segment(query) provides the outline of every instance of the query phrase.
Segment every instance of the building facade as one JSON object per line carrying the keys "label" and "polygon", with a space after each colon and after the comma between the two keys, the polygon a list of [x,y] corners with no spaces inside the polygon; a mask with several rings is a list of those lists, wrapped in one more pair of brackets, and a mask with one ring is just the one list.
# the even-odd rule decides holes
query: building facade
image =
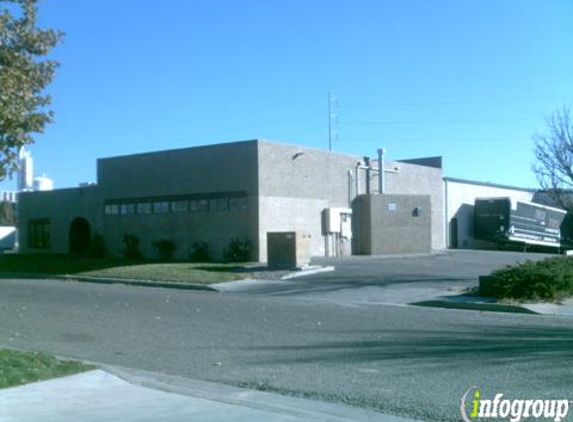
{"label": "building facade", "polygon": [[[266,232],[295,231],[310,235],[312,255],[325,255],[325,238],[321,219],[324,210],[333,207],[348,208],[357,194],[364,194],[369,185],[371,192],[378,192],[378,179],[374,173],[363,171],[364,158],[321,150],[260,140],[246,141],[99,159],[97,163],[97,184],[43,192],[27,192],[20,194],[20,251],[24,253],[48,252],[53,253],[86,252],[95,233],[101,235],[110,255],[122,255],[124,234],[134,234],[139,238],[141,251],[146,256],[154,256],[152,242],[167,239],[177,245],[176,256],[186,258],[194,242],[207,242],[214,258],[221,258],[231,238],[247,238],[253,243],[252,259],[266,262]],[[431,203],[431,217],[432,249],[445,248],[444,232],[442,168],[422,161],[411,160],[407,162],[384,162],[385,192],[391,194],[429,195]]]}
{"label": "building facade", "polygon": [[536,190],[482,182],[446,177],[444,180],[445,216],[446,238],[447,247],[453,249],[489,249],[496,248],[497,244],[481,240],[475,238],[474,229],[474,206],[476,198],[498,198],[507,197],[515,201],[528,202],[535,201]]}

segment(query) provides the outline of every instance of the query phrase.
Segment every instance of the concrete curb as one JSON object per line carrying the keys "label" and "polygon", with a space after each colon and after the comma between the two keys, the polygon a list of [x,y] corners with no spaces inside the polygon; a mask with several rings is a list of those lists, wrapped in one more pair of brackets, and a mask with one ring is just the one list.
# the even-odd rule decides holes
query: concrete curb
{"label": "concrete curb", "polygon": [[166,281],[140,280],[130,279],[106,278],[82,276],[68,275],[54,276],[52,278],[69,281],[87,282],[91,283],[110,284],[120,284],[137,286],[176,289],[183,290],[217,291],[217,290],[208,285],[204,284],[168,282]]}
{"label": "concrete curb", "polygon": [[0,273],[0,276],[8,278],[33,279],[46,279],[67,281],[74,282],[85,282],[99,284],[118,284],[139,286],[146,287],[164,288],[184,290],[216,291],[218,290],[207,284],[200,284],[192,283],[145,280],[96,277],[71,275],[38,274],[36,273]]}
{"label": "concrete curb", "polygon": [[309,266],[311,267],[301,269],[294,272],[285,276],[281,277],[281,280],[287,280],[295,278],[302,277],[315,274],[327,272],[331,272],[335,271],[335,266]]}
{"label": "concrete curb", "polygon": [[360,422],[373,421],[396,422],[414,422],[416,420],[383,414],[374,411],[346,405],[318,401],[237,387],[228,385],[139,370],[116,366],[100,365],[101,369],[134,385],[205,399],[218,402],[236,405],[278,414],[288,415],[307,420],[315,420],[339,422],[346,422],[355,421]]}
{"label": "concrete curb", "polygon": [[526,307],[515,305],[495,303],[475,302],[462,302],[443,300],[429,300],[425,301],[409,303],[408,305],[424,307],[430,307],[448,309],[482,311],[508,313],[514,313],[534,315],[541,315],[540,313]]}

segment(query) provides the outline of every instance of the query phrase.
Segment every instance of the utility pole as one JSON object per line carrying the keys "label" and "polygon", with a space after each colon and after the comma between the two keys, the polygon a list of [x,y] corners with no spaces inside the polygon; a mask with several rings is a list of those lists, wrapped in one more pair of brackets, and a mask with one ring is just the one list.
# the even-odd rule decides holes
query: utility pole
{"label": "utility pole", "polygon": [[332,151],[332,145],[333,139],[337,139],[338,133],[336,130],[336,126],[338,118],[336,111],[337,107],[337,99],[334,95],[334,91],[329,91],[328,98],[328,147],[329,151]]}

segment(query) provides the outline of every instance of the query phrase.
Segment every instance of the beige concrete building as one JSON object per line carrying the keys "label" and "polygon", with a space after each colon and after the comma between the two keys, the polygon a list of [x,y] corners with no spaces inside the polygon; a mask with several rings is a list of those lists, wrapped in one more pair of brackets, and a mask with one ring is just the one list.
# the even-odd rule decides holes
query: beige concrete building
{"label": "beige concrete building", "polygon": [[[365,193],[367,183],[363,157],[259,140],[237,142],[98,159],[97,164],[97,184],[43,192],[20,193],[20,251],[26,253],[35,252],[66,253],[87,251],[94,234],[102,235],[109,255],[121,255],[124,234],[135,234],[140,240],[141,251],[146,256],[154,256],[151,242],[163,239],[171,240],[177,247],[176,256],[186,258],[193,242],[207,242],[214,258],[220,258],[231,238],[249,238],[253,246],[252,259],[266,262],[266,232],[295,231],[311,235],[311,254],[320,256],[326,253],[326,245],[322,219],[323,210],[333,207],[348,208],[356,195]],[[418,194],[430,196],[432,245],[434,249],[444,248],[444,231],[442,169],[435,161],[414,160],[409,162],[385,162],[385,192],[395,194]],[[369,174],[371,192],[378,191],[376,171]],[[378,164],[374,161],[373,168],[377,170]]]}

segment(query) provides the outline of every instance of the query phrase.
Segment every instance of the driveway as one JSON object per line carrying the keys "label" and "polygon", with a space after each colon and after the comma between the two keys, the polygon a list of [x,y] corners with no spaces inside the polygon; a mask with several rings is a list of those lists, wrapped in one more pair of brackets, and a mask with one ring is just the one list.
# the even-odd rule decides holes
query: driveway
{"label": "driveway", "polygon": [[251,284],[237,287],[235,293],[277,296],[294,296],[327,301],[357,303],[375,303],[398,304],[409,303],[457,294],[461,291],[477,286],[479,276],[488,274],[492,271],[517,262],[544,259],[550,255],[514,252],[459,250],[451,250],[427,255],[405,256],[392,257],[388,256],[355,256],[343,258],[314,258],[312,264],[331,265],[337,269],[333,272],[328,272],[284,281],[265,284]]}

